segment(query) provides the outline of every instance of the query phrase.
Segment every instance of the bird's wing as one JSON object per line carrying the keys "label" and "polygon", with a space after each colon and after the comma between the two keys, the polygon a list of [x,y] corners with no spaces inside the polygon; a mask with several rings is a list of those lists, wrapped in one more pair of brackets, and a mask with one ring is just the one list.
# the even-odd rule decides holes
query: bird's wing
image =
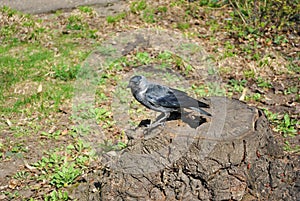
{"label": "bird's wing", "polygon": [[160,85],[150,84],[152,85],[149,85],[148,89],[145,94],[147,99],[152,105],[165,107],[170,108],[181,108],[179,107],[188,108],[192,107],[195,108],[201,107],[205,108],[209,108],[209,105],[208,105],[193,98],[188,96],[185,92],[175,89]]}
{"label": "bird's wing", "polygon": [[180,104],[177,98],[171,89],[167,87],[159,85],[151,84],[148,88],[145,94],[146,98],[152,105],[156,106],[160,106],[168,108],[180,108]]}

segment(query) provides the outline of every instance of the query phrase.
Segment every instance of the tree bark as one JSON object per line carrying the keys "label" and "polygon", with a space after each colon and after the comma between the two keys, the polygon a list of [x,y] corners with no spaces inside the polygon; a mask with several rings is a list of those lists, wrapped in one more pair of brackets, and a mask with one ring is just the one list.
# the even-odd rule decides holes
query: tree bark
{"label": "tree bark", "polygon": [[[100,200],[235,200],[299,200],[299,159],[292,160],[289,156],[285,155],[281,147],[276,143],[269,125],[268,121],[262,111],[236,100],[219,97],[212,97],[204,100],[212,105],[211,112],[213,117],[196,128],[191,127],[191,121],[187,120],[188,116],[178,120],[168,121],[163,129],[156,129],[154,136],[132,139],[129,147],[119,153],[108,154],[109,162],[98,174],[97,179]],[[145,128],[139,128],[135,133],[142,132]],[[192,119],[197,120],[192,114]],[[110,161],[113,157],[114,162]]]}

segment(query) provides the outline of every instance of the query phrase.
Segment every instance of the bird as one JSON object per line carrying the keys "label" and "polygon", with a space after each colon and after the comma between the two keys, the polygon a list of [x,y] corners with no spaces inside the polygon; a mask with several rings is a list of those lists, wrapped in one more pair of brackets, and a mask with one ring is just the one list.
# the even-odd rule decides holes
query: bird
{"label": "bird", "polygon": [[185,92],[166,86],[150,82],[144,76],[140,75],[134,75],[129,81],[127,88],[130,88],[132,94],[136,100],[147,108],[152,110],[157,111],[162,113],[162,117],[158,119],[153,123],[149,126],[152,128],[156,127],[160,125],[164,125],[165,121],[169,118],[172,112],[181,112],[183,108],[191,109],[201,114],[206,116],[211,117],[211,114],[200,108],[209,108],[209,105],[205,103],[195,99],[191,97]]}

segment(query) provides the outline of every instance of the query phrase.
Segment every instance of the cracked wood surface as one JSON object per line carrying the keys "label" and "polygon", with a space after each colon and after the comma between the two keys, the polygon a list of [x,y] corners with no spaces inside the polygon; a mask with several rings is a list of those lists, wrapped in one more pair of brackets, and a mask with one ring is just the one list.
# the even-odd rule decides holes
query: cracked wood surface
{"label": "cracked wood surface", "polygon": [[[299,196],[299,161],[286,160],[287,157],[275,141],[267,119],[262,112],[239,101],[217,97],[209,98],[212,104],[212,113],[217,119],[226,116],[221,132],[217,134],[218,129],[209,127],[212,125],[217,127],[221,124],[213,119],[201,125],[197,129],[193,129],[177,120],[167,122],[165,129],[157,131],[159,135],[146,139],[135,139],[127,149],[118,156],[119,163],[111,163],[97,173],[97,179],[99,195],[95,200],[297,200]],[[146,168],[148,164],[143,161],[144,168],[139,166],[138,162],[131,163],[136,159],[125,156],[129,153],[149,155],[160,153],[156,156],[164,164],[148,167],[161,169],[153,171]],[[192,133],[189,137],[180,138],[176,139],[176,134],[181,128],[188,137],[188,130]],[[224,107],[224,100],[226,110],[225,114],[218,114],[220,108]],[[139,172],[130,172],[130,168],[137,168]],[[194,139],[187,143],[181,139]],[[169,154],[160,150],[169,150]],[[209,132],[214,133],[213,137]],[[179,151],[175,152],[177,147]],[[173,155],[179,155],[177,158]]]}

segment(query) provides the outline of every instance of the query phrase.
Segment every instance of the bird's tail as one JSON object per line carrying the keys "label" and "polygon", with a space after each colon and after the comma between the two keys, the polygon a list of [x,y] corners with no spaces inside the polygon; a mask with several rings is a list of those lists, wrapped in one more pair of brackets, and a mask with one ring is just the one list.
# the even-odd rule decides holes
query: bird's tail
{"label": "bird's tail", "polygon": [[198,107],[188,107],[191,109],[198,112],[207,116],[213,116],[211,114],[203,110]]}

